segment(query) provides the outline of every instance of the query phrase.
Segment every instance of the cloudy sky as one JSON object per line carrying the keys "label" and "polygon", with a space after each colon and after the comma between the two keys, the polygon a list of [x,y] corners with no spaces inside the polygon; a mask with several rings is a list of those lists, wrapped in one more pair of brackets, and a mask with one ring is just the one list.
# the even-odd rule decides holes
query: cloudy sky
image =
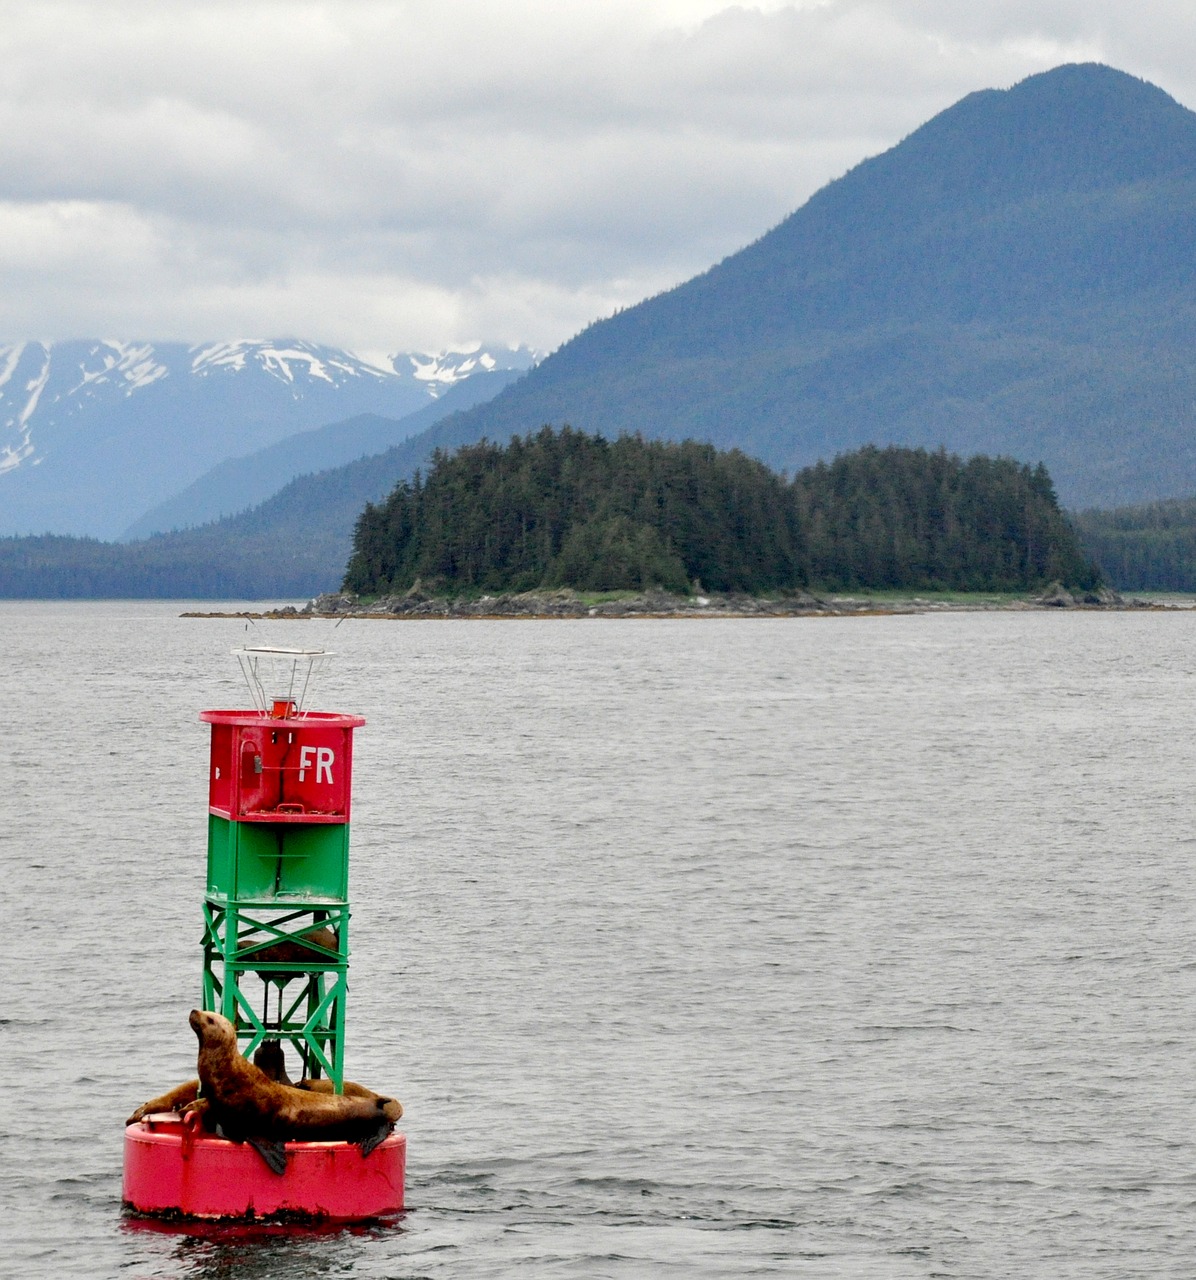
{"label": "cloudy sky", "polygon": [[0,0],[0,339],[112,336],[175,340],[295,335],[366,351],[437,350],[483,340],[552,349],[587,322],[680,281],[751,241],[856,162],[891,146],[931,115],[976,88],[1001,87],[1065,61],[1100,60],[1146,78],[1196,109],[1196,22],[1190,0],[805,0],[729,6],[714,0],[285,0]]}

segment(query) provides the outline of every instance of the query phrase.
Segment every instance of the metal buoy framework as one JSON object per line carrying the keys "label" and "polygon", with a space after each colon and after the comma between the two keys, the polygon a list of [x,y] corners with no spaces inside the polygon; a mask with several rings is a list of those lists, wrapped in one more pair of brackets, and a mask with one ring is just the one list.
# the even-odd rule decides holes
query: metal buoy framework
{"label": "metal buoy framework", "polygon": [[353,730],[365,723],[363,717],[306,711],[302,702],[314,666],[328,657],[323,651],[262,648],[235,649],[257,703],[254,711],[204,711],[200,718],[212,725],[204,931],[203,1005],[233,1021],[246,1057],[268,1038],[295,1047],[305,1075],[330,1077],[339,1093],[344,1079],[344,1040],[349,944],[348,862]]}
{"label": "metal buoy framework", "polygon": [[[234,1023],[241,1051],[249,1058],[264,1041],[277,1040],[297,1053],[299,1074],[330,1078],[336,1093],[343,1092],[349,941],[348,864],[353,730],[365,724],[364,717],[308,711],[304,704],[313,673],[330,655],[321,650],[258,646],[235,649],[253,696],[254,709],[203,711],[199,718],[210,724],[209,803],[203,942],[202,1005]],[[358,1220],[402,1209],[406,1138],[394,1133],[368,1157],[349,1143],[288,1143],[289,1164],[283,1177],[269,1172],[251,1148],[187,1130],[175,1115],[150,1116],[126,1130],[124,1200],[137,1211],[199,1217],[240,1217],[279,1213]]]}

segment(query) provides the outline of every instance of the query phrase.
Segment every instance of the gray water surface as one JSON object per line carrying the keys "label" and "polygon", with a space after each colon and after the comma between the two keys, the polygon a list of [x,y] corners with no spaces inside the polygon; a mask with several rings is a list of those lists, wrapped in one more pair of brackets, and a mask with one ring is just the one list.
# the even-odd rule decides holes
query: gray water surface
{"label": "gray water surface", "polygon": [[355,746],[348,1074],[405,1102],[409,1211],[394,1227],[315,1234],[145,1229],[120,1211],[123,1118],[135,1105],[195,1071],[187,1012],[198,1000],[206,802],[206,708],[247,704],[230,646],[247,638],[243,621],[178,619],[179,605],[0,603],[3,962],[0,1008],[0,1272],[21,1277],[425,1277],[546,1276],[1075,1277],[1190,1276],[1196,1268],[1196,994],[1193,614],[990,613],[778,621],[376,622],[277,624],[248,638],[329,645],[340,655],[316,691],[316,706],[366,715]]}

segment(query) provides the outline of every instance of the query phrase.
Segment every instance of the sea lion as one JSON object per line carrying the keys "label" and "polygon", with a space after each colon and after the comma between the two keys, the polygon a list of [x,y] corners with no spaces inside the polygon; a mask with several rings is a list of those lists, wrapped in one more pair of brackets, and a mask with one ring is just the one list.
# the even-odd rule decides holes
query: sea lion
{"label": "sea lion", "polygon": [[[313,926],[302,933],[276,942],[250,955],[252,959],[273,963],[303,963],[327,959],[324,951],[337,953],[339,945],[338,935],[327,926]],[[258,975],[264,979],[269,979],[277,975],[264,972]]]}
{"label": "sea lion", "polygon": [[[293,1082],[287,1072],[282,1046],[276,1038],[263,1041],[254,1054],[253,1062],[270,1080],[308,1092],[334,1095],[335,1087],[332,1080],[304,1078]],[[125,1122],[126,1127],[152,1114],[186,1111],[198,1100],[200,1083],[198,1079],[192,1079],[138,1106]],[[376,1099],[383,1096],[353,1081],[344,1080],[342,1096]],[[395,1119],[402,1115],[401,1104],[391,1098],[386,1100],[399,1109]]]}
{"label": "sea lion", "polygon": [[290,1085],[294,1084],[286,1070],[285,1058],[281,1042],[277,1039],[265,1039],[255,1051],[252,1062],[271,1079],[279,1083]]}
{"label": "sea lion", "polygon": [[199,1041],[198,1072],[202,1095],[185,1110],[201,1113],[205,1125],[214,1124],[231,1141],[250,1141],[278,1173],[278,1160],[286,1161],[282,1146],[287,1140],[359,1142],[365,1156],[384,1140],[403,1113],[399,1101],[381,1096],[363,1097],[306,1090],[274,1081],[239,1052],[235,1028],[229,1020],[214,1012],[193,1009],[188,1020]]}
{"label": "sea lion", "polygon": [[[281,1046],[277,1040],[267,1040],[255,1051],[253,1062],[269,1079],[309,1092],[335,1094],[335,1086],[330,1079],[305,1077],[293,1082],[287,1072]],[[193,1079],[176,1086],[167,1092],[139,1105],[125,1121],[126,1126],[137,1122],[152,1114],[181,1112],[197,1100],[199,1093],[199,1079]],[[383,1096],[353,1081],[345,1080],[342,1085],[342,1096],[376,1099]],[[402,1107],[396,1100],[390,1099],[397,1106]]]}

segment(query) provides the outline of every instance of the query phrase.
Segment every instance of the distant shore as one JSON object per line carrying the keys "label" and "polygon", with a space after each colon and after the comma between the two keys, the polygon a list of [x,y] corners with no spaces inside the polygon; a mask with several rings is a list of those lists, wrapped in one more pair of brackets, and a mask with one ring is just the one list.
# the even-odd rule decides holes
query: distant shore
{"label": "distant shore", "polygon": [[470,597],[433,596],[419,592],[365,599],[345,593],[322,594],[305,605],[239,613],[188,611],[181,617],[246,617],[276,620],[342,619],[347,618],[402,620],[439,619],[515,620],[609,618],[736,618],[887,615],[979,611],[1062,610],[1119,611],[1191,607],[1119,595],[1110,589],[1074,593],[1055,583],[1044,592],[1022,596],[987,593],[933,593],[817,594],[798,590],[763,597],[716,593],[682,596],[659,592],[583,595],[568,589]]}

